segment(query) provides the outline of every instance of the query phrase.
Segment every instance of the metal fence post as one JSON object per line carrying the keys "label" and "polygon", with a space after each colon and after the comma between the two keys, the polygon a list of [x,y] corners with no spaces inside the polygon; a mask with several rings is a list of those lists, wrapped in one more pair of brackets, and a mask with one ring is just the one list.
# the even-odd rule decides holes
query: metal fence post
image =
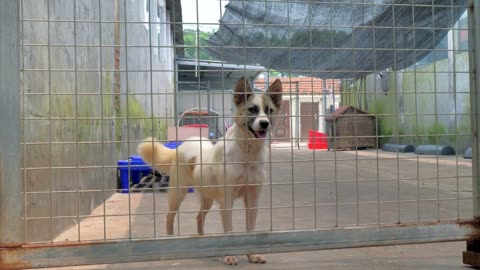
{"label": "metal fence post", "polygon": [[478,72],[480,69],[480,36],[478,32],[480,28],[480,5],[475,3],[477,1],[470,0],[468,12],[469,18],[469,29],[470,63],[470,92],[472,123],[472,131],[473,135],[472,142],[472,146],[473,192],[473,199],[474,217],[476,218],[480,217],[480,210],[479,189],[480,187],[479,174],[480,158],[479,160],[480,150],[479,132],[480,122],[480,93],[477,92],[480,88],[480,80],[478,80]]}
{"label": "metal fence post", "polygon": [[[473,0],[469,0],[468,14],[469,18],[469,41],[470,83],[471,119],[472,134],[473,132],[472,143],[472,158],[473,210],[474,210],[473,214],[478,224],[478,219],[480,216],[480,202],[479,198],[480,190],[480,177],[479,173],[480,157],[479,159],[480,151],[479,131],[480,123],[480,94],[478,91],[480,88],[480,81],[478,77],[478,72],[480,69],[480,35],[478,32],[480,28],[480,5]],[[469,265],[476,267],[480,266],[480,240],[475,239],[467,240],[467,250],[463,252],[463,263]]]}
{"label": "metal fence post", "polygon": [[22,231],[20,224],[22,215],[22,186],[21,175],[20,118],[20,100],[19,89],[20,53],[19,49],[20,45],[19,33],[20,1],[16,0],[4,0],[0,9],[0,121],[1,125],[0,132],[0,239],[0,247],[11,247],[18,246],[23,242]]}

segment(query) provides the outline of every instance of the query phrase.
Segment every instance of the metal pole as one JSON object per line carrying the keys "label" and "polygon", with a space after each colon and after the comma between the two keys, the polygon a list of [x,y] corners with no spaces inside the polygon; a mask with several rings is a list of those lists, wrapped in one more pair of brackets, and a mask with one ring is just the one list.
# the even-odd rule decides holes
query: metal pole
{"label": "metal pole", "polygon": [[[115,45],[114,50],[114,70],[115,68],[114,77],[114,95],[115,105],[116,129],[116,133],[115,138],[117,146],[118,144],[119,146],[122,139],[122,128],[117,125],[123,126],[123,120],[118,120],[121,116],[121,71],[120,73],[121,65],[120,59],[121,55],[120,48],[121,44],[120,21],[121,17],[120,13],[121,9],[120,4],[120,0],[115,0],[114,5],[114,41]],[[125,52],[127,49],[126,44],[124,44]],[[117,151],[118,155],[121,151]],[[126,17],[124,20],[126,24]]]}
{"label": "metal pole", "polygon": [[[211,116],[210,113],[212,109],[211,108],[211,104],[210,97],[211,99],[210,90],[210,82],[208,79],[207,84],[207,90],[206,88],[207,94],[207,123],[210,123]],[[208,126],[208,137],[211,139],[215,139],[210,137],[210,134],[212,134],[212,130],[216,137],[215,131],[216,132],[214,125],[213,126],[212,128],[210,124]],[[201,92],[201,88],[199,86],[199,88]],[[200,85],[201,87],[201,82]]]}
{"label": "metal pole", "polygon": [[[329,114],[327,106],[328,106],[327,99],[328,95],[327,86],[327,80],[325,79],[323,79],[323,100],[323,119]],[[325,120],[323,120],[323,132],[326,134],[327,134],[327,126],[325,122]],[[333,94],[333,91],[332,92]]]}
{"label": "metal pole", "polygon": [[0,131],[0,239],[0,247],[12,247],[19,246],[23,240],[21,221],[23,204],[22,195],[21,167],[20,122],[20,96],[19,92],[20,52],[19,47],[20,43],[19,34],[20,26],[19,9],[20,1],[16,0],[7,0],[2,2],[2,6],[0,10],[0,120],[2,124]]}
{"label": "metal pole", "polygon": [[[471,121],[472,143],[472,170],[473,212],[474,218],[478,218],[480,215],[480,202],[479,198],[480,178],[479,171],[480,161],[479,157],[480,151],[480,146],[478,134],[480,123],[480,95],[478,91],[480,88],[480,82],[478,79],[478,70],[480,70],[480,35],[477,33],[480,28],[480,5],[476,4],[476,1],[470,0],[468,9],[469,29],[469,48],[470,92]],[[467,250],[463,252],[463,263],[472,266],[476,267],[480,266],[480,255],[478,247],[480,246],[480,241],[474,238],[467,241]]]}
{"label": "metal pole", "polygon": [[479,182],[479,171],[480,161],[479,157],[480,151],[480,145],[478,136],[480,123],[480,95],[478,92],[480,88],[480,82],[478,79],[478,72],[480,69],[480,36],[478,32],[480,28],[480,5],[476,4],[476,1],[471,0],[469,6],[468,12],[469,22],[469,41],[470,53],[469,57],[470,67],[470,90],[472,130],[473,137],[472,138],[472,147],[473,193],[473,201],[474,217],[480,217]]}
{"label": "metal pole", "polygon": [[269,75],[270,69],[267,68],[266,72],[265,73],[265,91],[268,91],[269,85],[269,80],[270,76]]}
{"label": "metal pole", "polygon": [[295,82],[296,90],[296,130],[297,144],[297,148],[300,149],[300,143],[301,139],[300,138],[301,134],[300,127],[300,105],[299,86],[299,82]]}

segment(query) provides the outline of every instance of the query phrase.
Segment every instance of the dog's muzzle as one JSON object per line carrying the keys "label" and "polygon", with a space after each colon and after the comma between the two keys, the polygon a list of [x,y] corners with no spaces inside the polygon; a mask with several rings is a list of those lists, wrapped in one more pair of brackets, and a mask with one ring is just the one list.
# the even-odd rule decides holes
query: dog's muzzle
{"label": "dog's muzzle", "polygon": [[254,134],[256,138],[266,138],[266,137],[268,133],[268,131],[266,130],[262,130],[264,131],[256,131],[252,134]]}
{"label": "dog's muzzle", "polygon": [[266,136],[267,136],[270,124],[268,121],[261,121],[259,124],[259,125],[261,129],[259,130],[254,130],[252,127],[248,126],[249,131],[257,138],[266,138]]}

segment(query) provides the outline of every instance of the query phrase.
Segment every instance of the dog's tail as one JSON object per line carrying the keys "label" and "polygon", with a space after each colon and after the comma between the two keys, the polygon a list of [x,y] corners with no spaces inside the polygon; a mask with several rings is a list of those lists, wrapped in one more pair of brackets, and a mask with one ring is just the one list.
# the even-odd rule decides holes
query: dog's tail
{"label": "dog's tail", "polygon": [[142,142],[138,145],[137,150],[138,154],[141,156],[144,161],[153,166],[154,169],[166,174],[170,174],[170,168],[172,164],[176,157],[176,149],[170,149],[161,144],[152,137],[148,137]]}

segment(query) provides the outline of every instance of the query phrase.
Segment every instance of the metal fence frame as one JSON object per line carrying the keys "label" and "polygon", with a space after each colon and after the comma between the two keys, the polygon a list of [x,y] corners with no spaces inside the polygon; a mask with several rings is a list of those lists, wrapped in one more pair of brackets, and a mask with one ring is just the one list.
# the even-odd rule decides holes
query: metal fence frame
{"label": "metal fence frame", "polygon": [[[263,253],[390,245],[439,242],[477,239],[480,235],[479,224],[476,219],[466,222],[420,223],[404,224],[392,226],[344,228],[335,230],[315,230],[249,234],[239,234],[224,236],[160,239],[134,241],[85,242],[70,244],[25,244],[22,232],[21,220],[23,213],[21,170],[20,123],[20,98],[18,92],[20,85],[19,75],[20,67],[20,2],[16,0],[4,0],[0,12],[0,91],[0,121],[2,125],[0,132],[0,209],[0,269],[14,269],[91,264],[128,262],[167,259],[189,258],[258,252]],[[477,76],[477,70],[480,70],[480,36],[477,31],[480,27],[480,6],[475,0],[470,0],[469,14],[470,22],[470,41],[473,49],[470,53],[472,122],[473,138],[473,174],[474,216],[478,217],[480,213],[479,189],[480,145],[478,139],[478,129],[480,125],[480,81]]]}
{"label": "metal fence frame", "polygon": [[480,183],[479,167],[480,163],[480,144],[478,135],[478,131],[480,126],[480,95],[478,92],[480,88],[480,81],[478,76],[478,72],[480,69],[480,34],[478,31],[480,28],[480,5],[476,1],[471,0],[469,10],[469,23],[471,27],[469,34],[471,36],[469,45],[471,49],[470,54],[471,92],[472,129],[473,136],[472,155],[473,182],[474,208],[474,217],[476,218],[480,217],[480,200],[479,195],[480,187],[479,183]]}

